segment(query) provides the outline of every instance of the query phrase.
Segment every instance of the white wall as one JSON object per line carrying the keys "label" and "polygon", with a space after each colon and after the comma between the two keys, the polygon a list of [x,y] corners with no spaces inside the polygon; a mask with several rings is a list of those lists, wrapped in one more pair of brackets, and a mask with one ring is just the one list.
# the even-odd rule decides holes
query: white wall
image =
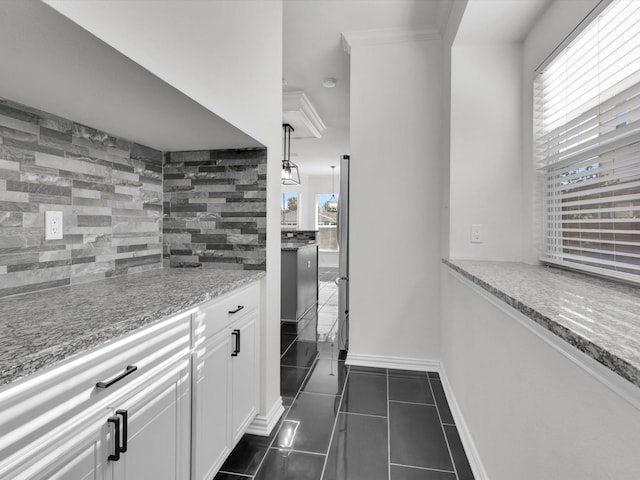
{"label": "white wall", "polygon": [[[454,45],[452,51],[451,96],[450,211],[450,257],[462,259],[522,260],[522,242],[521,139],[521,44],[484,44]],[[471,243],[470,232],[471,224],[482,224],[484,243]]]}
{"label": "white wall", "polygon": [[268,151],[267,234],[267,274],[263,290],[264,307],[262,321],[262,387],[259,416],[264,417],[280,399],[279,353],[280,349],[280,194],[282,93],[282,0],[247,0],[242,2],[223,0],[212,2],[151,2],[139,0],[90,2],[69,0],[48,0],[47,3],[168,83],[266,146]]}
{"label": "white wall", "polygon": [[[640,409],[624,399],[501,309],[443,265],[442,269],[443,295],[442,357],[446,375],[490,480],[564,480],[569,479],[592,480],[636,480],[640,471]],[[575,355],[615,384],[629,383],[570,346]],[[551,334],[524,317],[525,324],[531,324],[548,337],[554,338]],[[515,311],[502,302],[506,310]]]}
{"label": "white wall", "polygon": [[350,245],[350,342],[349,355],[366,355],[409,358],[423,360],[438,358],[438,341],[441,184],[440,157],[442,54],[441,40],[411,41],[394,43],[377,43],[357,42],[351,44],[351,88]]}

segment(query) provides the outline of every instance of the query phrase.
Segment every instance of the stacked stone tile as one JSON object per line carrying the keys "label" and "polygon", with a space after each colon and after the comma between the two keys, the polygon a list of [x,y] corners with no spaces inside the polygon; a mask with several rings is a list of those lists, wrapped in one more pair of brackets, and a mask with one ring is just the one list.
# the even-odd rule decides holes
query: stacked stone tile
{"label": "stacked stone tile", "polygon": [[262,270],[266,269],[266,181],[267,153],[265,148],[165,153],[164,174],[164,212],[163,231],[165,263],[172,267],[195,267],[229,269]]}
{"label": "stacked stone tile", "polygon": [[[81,282],[161,267],[162,156],[161,152],[59,117],[0,98],[0,296]],[[63,211],[64,238],[60,240],[44,240],[44,215],[46,210]]]}

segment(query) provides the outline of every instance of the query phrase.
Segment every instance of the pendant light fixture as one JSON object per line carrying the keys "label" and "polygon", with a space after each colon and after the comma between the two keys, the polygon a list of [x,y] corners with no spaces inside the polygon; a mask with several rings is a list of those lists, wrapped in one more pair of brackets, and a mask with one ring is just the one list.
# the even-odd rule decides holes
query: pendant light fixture
{"label": "pendant light fixture", "polygon": [[300,185],[300,178],[298,168],[299,167],[290,160],[290,137],[291,133],[295,129],[289,124],[283,124],[283,150],[282,171],[281,180],[283,185]]}
{"label": "pendant light fixture", "polygon": [[334,175],[335,171],[335,166],[331,166],[332,172],[332,194],[326,205],[327,212],[328,211],[333,212],[337,212],[338,206],[338,201],[335,195]]}

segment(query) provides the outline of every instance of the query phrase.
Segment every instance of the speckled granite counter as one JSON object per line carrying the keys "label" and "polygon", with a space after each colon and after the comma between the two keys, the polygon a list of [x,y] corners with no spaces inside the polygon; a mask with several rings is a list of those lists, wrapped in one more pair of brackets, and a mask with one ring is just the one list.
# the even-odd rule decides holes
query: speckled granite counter
{"label": "speckled granite counter", "polygon": [[443,260],[446,265],[508,304],[548,330],[640,388],[640,288],[563,270],[520,263],[479,261]]}
{"label": "speckled granite counter", "polygon": [[54,364],[75,354],[83,352],[101,344],[173,314],[181,312],[264,276],[264,271],[245,271],[202,269],[161,269],[148,272],[126,275],[84,284],[61,287],[34,293],[13,296],[0,299],[0,386]]}
{"label": "speckled granite counter", "polygon": [[284,251],[296,251],[300,249],[300,248],[309,247],[316,247],[318,243],[312,243],[308,244],[292,242],[288,243],[283,242],[281,245],[281,250]]}

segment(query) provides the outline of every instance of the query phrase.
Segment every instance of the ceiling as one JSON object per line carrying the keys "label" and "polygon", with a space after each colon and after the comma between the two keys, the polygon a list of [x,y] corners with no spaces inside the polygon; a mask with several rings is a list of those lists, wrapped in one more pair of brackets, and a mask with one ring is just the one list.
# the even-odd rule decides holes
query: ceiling
{"label": "ceiling", "polygon": [[[291,141],[291,159],[299,165],[301,175],[331,175],[331,165],[337,165],[340,155],[349,153],[349,73],[350,57],[343,49],[341,35],[345,32],[410,29],[415,30],[442,28],[448,16],[451,0],[284,0],[283,65],[283,91],[288,92],[300,90],[304,91],[326,127],[320,139],[296,139],[294,134]],[[326,88],[321,85],[326,77],[334,77],[337,81],[335,88]]]}
{"label": "ceiling", "polygon": [[26,0],[0,0],[0,96],[110,133],[161,150],[185,150],[261,146],[256,140],[194,101],[87,31],[40,1]]}
{"label": "ceiling", "polygon": [[[336,165],[341,155],[349,152],[349,73],[350,57],[342,48],[341,33],[383,30],[437,30],[442,34],[446,26],[453,3],[463,0],[284,0],[283,92],[303,90],[326,126],[320,139],[297,139],[293,135],[291,142],[291,159],[299,165],[301,175],[330,175],[332,165]],[[551,0],[468,0],[455,44],[469,42],[519,42],[523,40],[533,24]],[[324,88],[321,83],[326,76],[337,79],[337,85],[330,89]]]}
{"label": "ceiling", "polygon": [[[153,147],[165,150],[218,148],[259,145],[254,139],[152,74],[130,59],[40,1],[0,0],[0,54],[2,61],[0,72],[0,95]],[[341,33],[411,30],[444,30],[453,4],[464,0],[283,0],[283,92],[304,91],[326,127],[321,138],[292,139],[292,160],[299,164],[301,175],[329,175],[342,154],[349,153],[349,58],[342,45]],[[456,42],[493,41],[521,41],[550,0],[469,0]],[[192,57],[207,57],[207,43],[194,42],[189,47]],[[322,81],[327,77],[334,77],[338,84],[332,89],[323,88]],[[154,9],[154,2],[143,2],[144,9]],[[124,3],[111,1],[116,12]],[[507,16],[509,22],[499,21]],[[187,14],[183,21],[191,21]]]}

